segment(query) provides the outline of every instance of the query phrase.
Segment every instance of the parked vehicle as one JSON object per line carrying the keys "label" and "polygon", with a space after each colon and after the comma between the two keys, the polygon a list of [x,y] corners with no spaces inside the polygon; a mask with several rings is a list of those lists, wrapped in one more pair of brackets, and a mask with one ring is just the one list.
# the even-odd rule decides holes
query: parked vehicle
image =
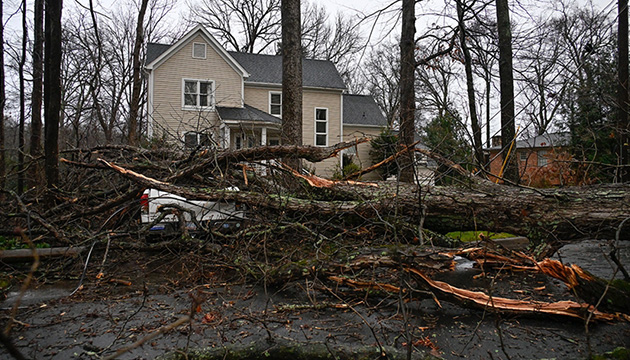
{"label": "parked vehicle", "polygon": [[[149,231],[153,233],[168,233],[180,231],[180,217],[188,231],[201,231],[206,226],[225,231],[235,231],[241,228],[245,220],[245,205],[230,201],[220,201],[190,200],[174,194],[154,189],[146,189],[141,198],[141,223],[146,224],[153,224]],[[239,191],[238,188],[232,187],[225,190],[232,191]]]}

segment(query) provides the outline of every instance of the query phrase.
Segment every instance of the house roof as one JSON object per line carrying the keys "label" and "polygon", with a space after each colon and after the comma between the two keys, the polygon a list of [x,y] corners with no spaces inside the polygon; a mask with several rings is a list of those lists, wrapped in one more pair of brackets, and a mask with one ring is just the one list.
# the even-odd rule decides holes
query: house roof
{"label": "house roof", "polygon": [[[280,85],[282,82],[282,56],[256,54],[236,52],[226,52],[233,58],[251,75],[245,80],[250,83],[275,84]],[[325,60],[303,59],[303,86],[310,87],[340,89],[340,90],[347,89],[334,64],[330,61]],[[155,43],[150,43],[147,45],[146,64],[150,64],[171,48],[172,45]]]}
{"label": "house roof", "polygon": [[371,96],[367,95],[357,95],[343,94],[343,121],[344,125],[358,125],[379,126],[383,127],[387,126],[387,121],[380,109]]}
{"label": "house roof", "polygon": [[[516,145],[516,149],[523,148],[551,148],[555,147],[568,146],[570,142],[570,133],[566,132],[559,132],[557,133],[548,133],[525,139],[517,140]],[[501,146],[493,146],[487,149],[490,150],[496,150],[501,148]]]}
{"label": "house roof", "polygon": [[150,70],[152,70],[161,64],[191,41],[193,40],[196,35],[202,36],[209,45],[237,72],[246,79],[249,75],[245,69],[232,57],[202,25],[198,25],[190,31],[187,34],[171,45],[167,45],[150,43],[147,48],[147,58],[145,61],[145,67]]}
{"label": "house roof", "polygon": [[222,120],[233,120],[266,123],[281,124],[281,119],[249,105],[245,104],[244,108],[230,107],[225,107],[217,106],[216,108]]}
{"label": "house roof", "polygon": [[[276,55],[269,55],[235,52],[228,52],[238,62],[250,73],[250,77],[245,81],[249,83],[276,84],[282,84],[282,56]],[[325,60],[303,59],[302,66],[303,86],[308,87],[313,87],[339,89],[347,89],[334,64],[330,61]]]}
{"label": "house roof", "polygon": [[152,43],[148,43],[147,46],[147,51],[146,55],[145,64],[149,64],[152,62],[169,49],[172,45],[166,44]]}

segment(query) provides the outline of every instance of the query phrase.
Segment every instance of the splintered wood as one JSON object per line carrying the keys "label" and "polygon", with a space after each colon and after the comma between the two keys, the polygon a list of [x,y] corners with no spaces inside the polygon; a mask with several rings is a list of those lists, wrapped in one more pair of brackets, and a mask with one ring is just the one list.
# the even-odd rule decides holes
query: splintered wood
{"label": "splintered wood", "polygon": [[566,316],[575,318],[586,319],[591,312],[593,320],[602,320],[606,321],[621,320],[628,320],[628,318],[622,314],[610,314],[599,311],[593,306],[589,304],[582,304],[571,301],[562,301],[550,303],[537,301],[528,301],[511,299],[491,296],[481,292],[477,292],[463,289],[452,286],[444,282],[432,280],[421,271],[411,268],[405,270],[416,276],[418,280],[428,286],[431,290],[435,292],[438,298],[476,308],[491,311],[516,314],[522,314]]}

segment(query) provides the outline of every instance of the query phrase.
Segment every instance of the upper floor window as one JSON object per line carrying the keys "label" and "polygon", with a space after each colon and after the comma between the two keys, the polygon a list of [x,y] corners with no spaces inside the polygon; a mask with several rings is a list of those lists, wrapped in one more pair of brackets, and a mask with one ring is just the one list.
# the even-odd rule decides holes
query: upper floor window
{"label": "upper floor window", "polygon": [[214,106],[213,89],[214,91],[214,81],[202,80],[184,79],[183,84],[183,108],[192,108],[196,109],[203,108],[210,108]]}
{"label": "upper floor window", "polygon": [[271,115],[280,116],[282,115],[282,93],[280,92],[270,92],[269,95],[269,112]]}
{"label": "upper floor window", "polygon": [[315,146],[328,146],[328,108],[315,108]]}
{"label": "upper floor window", "polygon": [[537,154],[537,159],[538,167],[541,167],[546,166],[548,161],[547,156],[547,151],[545,150],[539,150]]}
{"label": "upper floor window", "polygon": [[192,56],[193,58],[202,59],[206,59],[206,44],[204,43],[193,43],[193,52]]}

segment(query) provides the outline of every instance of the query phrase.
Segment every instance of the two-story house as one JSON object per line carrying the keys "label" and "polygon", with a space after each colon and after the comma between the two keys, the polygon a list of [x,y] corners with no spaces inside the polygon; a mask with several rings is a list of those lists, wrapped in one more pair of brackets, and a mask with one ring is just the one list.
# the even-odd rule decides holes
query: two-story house
{"label": "two-story house", "polygon": [[[148,74],[148,137],[162,138],[191,147],[199,145],[233,149],[258,146],[279,144],[282,112],[282,57],[278,56],[233,52],[226,51],[203,26],[197,26],[172,45],[149,44],[147,49],[146,70]],[[346,95],[346,87],[333,63],[329,61],[303,59],[303,101],[302,120],[304,145],[329,146],[338,142],[364,136],[376,135],[387,125],[384,117],[370,96]],[[329,176],[341,162],[337,158],[311,165],[318,175]],[[363,166],[369,165],[369,144],[363,144],[352,150]]]}
{"label": "two-story house", "polygon": [[[513,150],[518,159],[520,182],[526,185],[540,187],[567,185],[571,156],[568,151],[568,146],[570,142],[570,133],[562,132],[556,133],[548,133],[516,141],[515,146]],[[492,138],[492,146],[486,150],[489,152],[490,160],[490,165],[489,170],[492,176],[500,174],[503,163],[503,158],[500,154],[501,148],[500,136]],[[496,181],[496,177],[490,176],[491,181]]]}

